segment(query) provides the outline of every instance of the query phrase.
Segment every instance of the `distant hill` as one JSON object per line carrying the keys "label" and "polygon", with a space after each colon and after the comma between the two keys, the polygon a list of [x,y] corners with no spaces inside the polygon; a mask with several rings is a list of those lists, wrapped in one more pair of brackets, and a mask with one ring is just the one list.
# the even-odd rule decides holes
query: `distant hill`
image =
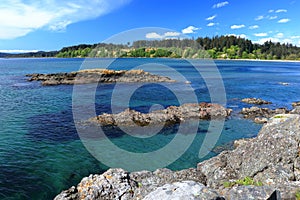
{"label": "distant hill", "polygon": [[286,43],[274,43],[270,41],[267,41],[263,44],[256,44],[247,39],[234,36],[216,36],[211,38],[207,37],[200,37],[195,40],[190,39],[146,40],[141,40],[133,42],[132,45],[116,44],[107,44],[103,43],[88,45],[90,44],[82,44],[74,46],[65,47],[58,51],[29,53],[11,54],[0,53],[0,57],[10,58],[11,57],[56,57],[60,58],[109,57],[159,57],[182,58],[207,58],[209,57],[215,59],[248,59],[279,60],[300,60],[300,48],[294,45]]}

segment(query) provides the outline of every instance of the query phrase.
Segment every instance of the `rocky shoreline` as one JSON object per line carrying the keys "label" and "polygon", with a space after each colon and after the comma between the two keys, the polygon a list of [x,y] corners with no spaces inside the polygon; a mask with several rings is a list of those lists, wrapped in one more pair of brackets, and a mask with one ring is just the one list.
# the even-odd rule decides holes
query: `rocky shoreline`
{"label": "rocky shoreline", "polygon": [[121,169],[111,169],[100,175],[91,175],[83,179],[76,187],[74,186],[58,195],[54,200],[101,199],[120,199],[124,200],[135,199],[155,200],[166,199],[230,199],[238,200],[251,199],[284,199],[282,200],[294,199],[300,188],[300,128],[299,123],[300,119],[300,115],[294,114],[283,114],[279,117],[275,116],[268,121],[262,128],[257,137],[240,142],[234,150],[230,151],[224,151],[217,156],[198,164],[197,168],[193,168],[179,171],[172,171],[168,169],[159,169],[153,172],[148,171],[132,172],[131,173]]}
{"label": "rocky shoreline", "polygon": [[[268,120],[276,115],[281,114],[300,114],[300,102],[293,102],[292,104],[293,108],[294,109],[290,110],[286,108],[280,108],[272,109],[253,106],[249,108],[244,108],[243,107],[239,114],[242,114],[244,118],[253,120],[256,123],[260,124],[267,123]],[[250,98],[244,98],[246,99],[242,99],[242,102],[250,104],[262,105],[265,104],[272,104],[272,102],[269,102],[262,99]]]}
{"label": "rocky shoreline", "polygon": [[227,109],[222,106],[217,104],[207,103],[202,102],[198,104],[194,103],[184,104],[180,106],[171,106],[165,109],[161,110],[154,111],[149,113],[143,113],[133,110],[127,109],[121,113],[115,114],[107,114],[105,113],[91,119],[88,121],[98,123],[102,125],[111,125],[116,126],[120,125],[125,126],[142,126],[155,125],[164,123],[169,124],[173,124],[183,122],[189,119],[199,119],[206,120],[224,118],[229,117],[232,111],[231,109]]}
{"label": "rocky shoreline", "polygon": [[27,81],[41,81],[43,86],[52,85],[57,85],[66,84],[70,85],[77,84],[102,83],[111,83],[120,82],[131,83],[136,82],[134,83],[141,82],[176,82],[168,77],[166,77],[149,73],[142,70],[119,70],[97,69],[88,69],[86,70],[81,70],[76,72],[64,73],[42,74],[29,74],[25,76],[29,77]]}

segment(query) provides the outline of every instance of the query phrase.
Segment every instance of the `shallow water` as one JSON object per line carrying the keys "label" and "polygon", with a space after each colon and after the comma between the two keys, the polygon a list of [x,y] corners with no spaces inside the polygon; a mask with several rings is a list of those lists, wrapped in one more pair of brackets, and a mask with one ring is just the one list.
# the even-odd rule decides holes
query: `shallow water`
{"label": "shallow water", "polygon": [[[172,75],[171,68],[180,74],[192,84],[190,89],[182,82],[174,83],[170,89],[168,85],[154,84],[147,84],[135,90],[130,99],[129,107],[146,113],[150,110],[180,104],[176,94],[184,96],[194,93],[199,101],[211,101],[205,82],[196,70],[199,67],[210,72],[210,68],[198,61],[194,60],[195,67],[185,60],[175,59],[120,59],[116,60],[102,59],[92,59],[85,61],[81,59],[0,59],[0,115],[0,199],[51,199],[63,189],[66,189],[80,181],[82,177],[87,176],[91,173],[100,173],[108,168],[92,156],[84,147],[77,133],[73,118],[72,105],[72,98],[73,86],[66,85],[43,87],[37,82],[27,82],[25,75],[31,73],[45,73],[68,72],[77,70],[81,67],[102,67],[112,62],[109,68],[118,69],[130,69],[137,66],[151,67],[152,72],[163,75]],[[251,106],[240,102],[241,98],[250,97],[262,98],[275,103],[267,107],[286,107],[291,108],[291,103],[300,100],[299,88],[300,84],[300,63],[283,62],[215,61],[224,81],[227,101],[227,106],[235,111],[232,117],[226,121],[217,145],[225,145],[239,138],[256,136],[261,126],[240,118],[237,112],[244,106]],[[112,142],[123,149],[134,152],[149,152],[159,149],[170,142],[174,137],[178,129],[178,125],[162,128],[158,135],[150,138],[136,138],[116,129],[107,127],[105,132]],[[84,115],[86,107],[93,103],[97,114],[108,112],[112,112],[111,106],[118,110],[124,110],[126,106],[123,101],[126,94],[134,88],[134,84],[118,84],[118,94],[113,102],[110,100],[117,85],[111,84],[103,84],[98,86],[92,103],[83,92],[80,107],[83,121],[88,115]],[[198,126],[196,136],[188,150],[178,159],[167,167],[176,170],[195,166],[200,161],[216,155],[213,151],[203,158],[198,157],[199,150],[207,133],[209,122],[201,121]],[[111,159],[118,163],[118,157],[112,155]],[[278,82],[288,82],[289,86],[283,86]],[[186,98],[186,102],[191,98]]]}

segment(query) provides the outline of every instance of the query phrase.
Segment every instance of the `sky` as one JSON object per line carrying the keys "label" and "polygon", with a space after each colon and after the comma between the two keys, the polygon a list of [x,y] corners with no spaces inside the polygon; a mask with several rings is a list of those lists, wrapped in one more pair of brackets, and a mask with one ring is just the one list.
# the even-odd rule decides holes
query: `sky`
{"label": "sky", "polygon": [[[41,50],[45,51],[58,50],[63,47],[81,44],[92,44],[105,41],[112,36],[126,31],[130,33],[132,29],[141,30],[138,37],[133,34],[133,39],[163,39],[183,37],[192,38],[221,35],[234,35],[249,39],[256,43],[263,43],[269,40],[274,42],[289,43],[300,46],[300,22],[299,18],[300,0],[219,0],[63,0],[1,0],[0,9],[0,52],[24,52]],[[146,28],[148,27],[160,27],[158,28]]]}

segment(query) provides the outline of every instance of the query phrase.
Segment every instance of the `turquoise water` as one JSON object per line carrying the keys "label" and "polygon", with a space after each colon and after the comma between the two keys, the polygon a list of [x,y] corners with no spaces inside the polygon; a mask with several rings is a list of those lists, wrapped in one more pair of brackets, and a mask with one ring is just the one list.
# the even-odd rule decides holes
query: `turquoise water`
{"label": "turquoise water", "polygon": [[[87,176],[91,173],[100,173],[108,168],[96,159],[86,150],[78,136],[74,123],[72,111],[72,98],[73,86],[67,85],[44,87],[37,82],[27,82],[25,75],[31,73],[44,73],[67,72],[78,70],[83,63],[84,59],[0,59],[0,115],[0,199],[51,199],[62,190],[78,183],[82,177]],[[262,98],[275,103],[268,107],[286,107],[291,108],[291,103],[300,100],[300,63],[281,62],[215,61],[224,81],[227,99],[227,107],[232,108],[234,112],[232,117],[226,121],[221,136],[218,141],[218,145],[225,145],[236,139],[246,137],[254,137],[262,127],[242,118],[237,113],[243,106],[250,106],[240,102],[241,98],[250,97]],[[115,69],[119,68],[126,69],[153,62],[168,66],[183,75],[190,81],[199,101],[209,101],[209,95],[203,79],[187,61],[174,59],[118,59],[109,66]],[[188,93],[182,83],[175,83],[174,92],[157,84],[148,84],[138,89],[133,95],[129,106],[142,112],[148,112],[152,105],[159,104],[164,107],[179,104],[174,93],[178,92],[184,95]],[[116,144],[126,150],[136,152],[148,152],[158,149],[167,144],[173,139],[178,127],[176,126],[165,127],[156,137],[138,140],[133,137],[113,128],[108,128],[105,133]],[[178,160],[166,167],[176,170],[191,167],[196,167],[197,163],[217,154],[213,151],[204,158],[198,158],[199,149],[207,132],[208,122],[201,121],[195,139],[187,151]],[[115,86],[111,84],[98,85],[95,97],[95,107],[97,114],[105,112],[111,112],[111,96]],[[85,62],[83,66],[98,67],[104,67],[111,60],[105,59],[92,59]],[[166,75],[169,71],[156,64],[152,70],[158,74]],[[125,109],[124,105],[120,103],[123,97],[119,95],[119,100],[113,104],[120,109]],[[121,89],[125,94],[129,90],[132,84],[122,84]],[[277,84],[280,82],[288,82],[288,86]]]}

